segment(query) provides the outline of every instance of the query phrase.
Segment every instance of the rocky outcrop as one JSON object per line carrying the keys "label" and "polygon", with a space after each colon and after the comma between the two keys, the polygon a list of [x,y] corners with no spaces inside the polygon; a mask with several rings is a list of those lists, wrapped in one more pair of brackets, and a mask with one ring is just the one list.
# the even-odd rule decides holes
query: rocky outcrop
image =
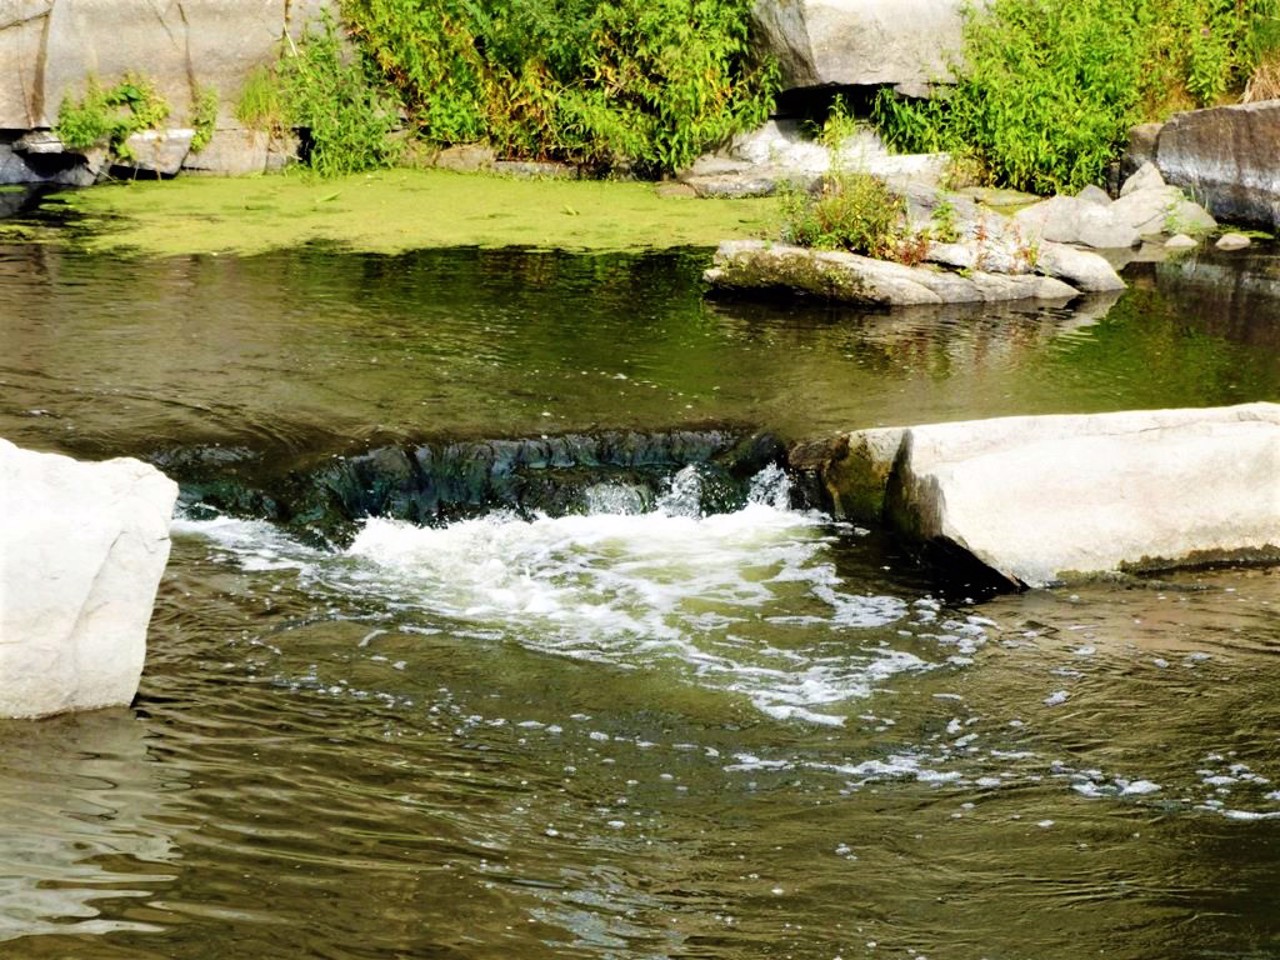
{"label": "rocky outcrop", "polygon": [[[0,6],[0,62],[5,65],[8,82],[0,86],[0,129],[12,132],[0,140],[0,174],[6,182],[90,182],[98,173],[46,135],[37,149],[21,140],[26,131],[49,131],[55,126],[63,98],[81,98],[90,78],[108,87],[131,71],[147,76],[170,107],[169,129],[154,131],[139,145],[143,156],[137,169],[165,175],[177,169],[192,155],[189,149],[194,107],[202,90],[213,90],[219,99],[217,130],[228,135],[221,148],[203,158],[200,167],[217,173],[267,169],[267,153],[238,154],[230,149],[244,129],[234,115],[234,106],[251,71],[274,60],[285,35],[295,36],[334,4],[326,0],[15,0]],[[223,166],[214,166],[217,157],[225,157]]]}
{"label": "rocky outcrop", "polygon": [[1259,403],[1227,408],[1129,412],[1078,416],[1021,417],[854,432],[825,447],[794,452],[792,464],[815,474],[836,516],[886,522],[909,538],[954,558],[958,550],[984,564],[1008,587],[1036,586],[1079,575],[1150,569],[1236,558],[1280,560],[1280,404]]}
{"label": "rocky outcrop", "polygon": [[773,195],[783,188],[811,190],[833,170],[874,175],[900,187],[936,188],[944,175],[950,157],[944,153],[907,155],[891,153],[873,129],[863,128],[832,151],[808,135],[798,121],[770,120],[758,130],[735,136],[723,151],[701,157],[678,178],[700,197],[735,198]]}
{"label": "rocky outcrop", "polygon": [[931,83],[949,78],[951,62],[958,58],[962,46],[963,4],[960,0],[758,0],[753,11],[754,28],[765,49],[780,65],[784,86],[791,89],[832,85],[896,85],[902,93],[918,96],[926,94]]}
{"label": "rocky outcrop", "polygon": [[1139,245],[1144,238],[1181,233],[1200,234],[1213,230],[1217,225],[1213,217],[1200,205],[1188,199],[1180,188],[1166,184],[1154,165],[1146,164],[1125,181],[1119,198],[1114,201],[1100,188],[1087,187],[1076,196],[1055,196],[1039,202],[1018,212],[1015,217],[1030,237],[1060,243],[1075,244],[1101,249],[1127,249]]}
{"label": "rocky outcrop", "polygon": [[23,718],[130,703],[137,690],[145,658],[146,634],[159,582],[169,555],[169,526],[178,486],[153,467],[128,458],[87,464],[63,456],[26,451],[0,439],[0,597],[0,717]]}
{"label": "rocky outcrop", "polygon": [[1221,220],[1259,225],[1266,229],[1280,229],[1280,99],[1248,104],[1216,108],[1175,115],[1159,132],[1156,145],[1156,163],[1167,182],[1187,190]]}
{"label": "rocky outcrop", "polygon": [[1051,299],[1066,301],[1077,295],[1076,290],[1057,280],[1031,275],[1002,275],[976,270],[957,272],[926,265],[914,267],[840,251],[812,249],[760,241],[728,241],[721,244],[704,279],[714,287],[726,291],[783,291],[817,296],[829,300],[864,306],[907,306],[1028,299]]}

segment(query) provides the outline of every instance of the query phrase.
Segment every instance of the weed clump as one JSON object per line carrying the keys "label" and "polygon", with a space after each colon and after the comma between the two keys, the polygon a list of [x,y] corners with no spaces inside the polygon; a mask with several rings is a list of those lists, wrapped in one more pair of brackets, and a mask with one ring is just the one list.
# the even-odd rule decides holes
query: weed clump
{"label": "weed clump", "polygon": [[84,150],[99,146],[104,147],[114,156],[127,160],[133,159],[127,144],[129,137],[145,130],[158,128],[169,116],[170,108],[149,79],[137,73],[128,73],[114,86],[104,89],[95,77],[87,79],[85,95],[78,101],[66,96],[61,103],[54,132],[64,144],[74,150]]}

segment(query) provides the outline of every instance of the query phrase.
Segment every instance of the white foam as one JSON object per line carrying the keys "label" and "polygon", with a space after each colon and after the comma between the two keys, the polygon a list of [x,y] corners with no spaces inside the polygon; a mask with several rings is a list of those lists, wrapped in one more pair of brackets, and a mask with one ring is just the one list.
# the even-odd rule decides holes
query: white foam
{"label": "white foam", "polygon": [[[934,665],[885,643],[881,634],[863,645],[850,632],[875,630],[905,621],[911,610],[900,598],[859,594],[842,581],[828,553],[833,534],[824,516],[790,510],[785,475],[774,468],[757,476],[748,505],[730,514],[700,515],[700,480],[695,471],[682,471],[651,511],[636,514],[634,497],[596,493],[614,511],[581,516],[523,518],[499,513],[431,529],[380,517],[366,521],[348,549],[337,555],[307,548],[264,523],[231,520],[177,521],[175,531],[207,536],[249,570],[299,569],[308,584],[350,594],[373,595],[400,617],[402,629],[442,627],[512,640],[540,652],[632,669],[663,669],[690,683],[740,694],[768,717],[822,724],[842,724],[849,704],[900,673],[930,669]],[[806,645],[794,649],[795,621],[809,627]]]}

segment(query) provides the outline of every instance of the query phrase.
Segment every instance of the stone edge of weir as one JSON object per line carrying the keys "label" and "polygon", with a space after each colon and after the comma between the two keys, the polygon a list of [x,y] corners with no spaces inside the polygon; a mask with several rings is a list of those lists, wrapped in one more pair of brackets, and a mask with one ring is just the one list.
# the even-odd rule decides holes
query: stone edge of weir
{"label": "stone edge of weir", "polygon": [[1078,415],[1025,416],[852,431],[830,439],[797,445],[791,452],[792,468],[808,476],[835,518],[883,524],[910,543],[950,557],[968,556],[989,569],[1003,589],[1022,589],[1095,576],[1235,561],[1280,562],[1280,404],[1264,402],[1217,408],[1150,410]]}

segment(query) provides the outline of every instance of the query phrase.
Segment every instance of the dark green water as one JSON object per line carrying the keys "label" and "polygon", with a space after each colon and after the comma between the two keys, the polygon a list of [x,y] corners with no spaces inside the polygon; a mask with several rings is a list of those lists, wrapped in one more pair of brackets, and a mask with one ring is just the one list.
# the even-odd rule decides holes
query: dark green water
{"label": "dark green water", "polygon": [[[501,513],[430,529],[373,520],[346,550],[323,550],[252,518],[180,519],[155,616],[141,694],[135,708],[0,727],[0,957],[41,958],[853,958],[1273,957],[1280,943],[1280,572],[1240,569],[1024,594],[978,604],[938,599],[933,584],[884,538],[789,509],[769,476],[742,510],[701,517],[696,483],[686,474],[653,512],[524,519]],[[1125,297],[1075,310],[1007,309],[871,314],[702,301],[699,254],[594,258],[458,250],[384,259],[310,250],[255,258],[122,260],[19,245],[0,250],[0,434],[23,445],[91,457],[224,450],[228,463],[302,474],[372,446],[584,433],[771,430],[791,440],[862,426],[1002,415],[1280,400],[1280,269],[1274,252],[1133,270]]]}

